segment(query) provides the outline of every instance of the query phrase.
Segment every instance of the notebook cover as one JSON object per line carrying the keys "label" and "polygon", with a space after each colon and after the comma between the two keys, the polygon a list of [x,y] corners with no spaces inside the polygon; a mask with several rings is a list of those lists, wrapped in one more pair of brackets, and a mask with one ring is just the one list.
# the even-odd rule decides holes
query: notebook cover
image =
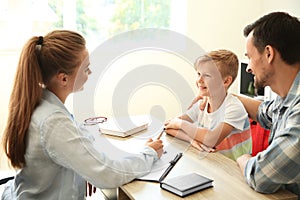
{"label": "notebook cover", "polygon": [[187,174],[164,180],[166,181],[161,182],[160,186],[161,188],[166,190],[183,197],[194,193],[213,186],[212,184],[213,180],[203,176],[196,173],[189,173],[191,174]]}
{"label": "notebook cover", "polygon": [[114,118],[110,118],[105,122],[99,125],[100,132],[106,134],[115,136],[124,137],[137,133],[148,128],[148,121],[147,121],[142,117],[140,118],[137,116],[133,117]]}

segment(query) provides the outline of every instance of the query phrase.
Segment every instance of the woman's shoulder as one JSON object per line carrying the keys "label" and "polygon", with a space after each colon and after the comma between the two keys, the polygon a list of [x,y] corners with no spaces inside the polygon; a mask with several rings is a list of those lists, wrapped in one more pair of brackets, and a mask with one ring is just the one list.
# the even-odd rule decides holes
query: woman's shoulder
{"label": "woman's shoulder", "polygon": [[41,101],[33,113],[32,118],[31,120],[37,124],[41,124],[51,116],[58,115],[63,115],[67,117],[67,113],[64,109],[59,106],[52,103],[46,100],[42,99]]}

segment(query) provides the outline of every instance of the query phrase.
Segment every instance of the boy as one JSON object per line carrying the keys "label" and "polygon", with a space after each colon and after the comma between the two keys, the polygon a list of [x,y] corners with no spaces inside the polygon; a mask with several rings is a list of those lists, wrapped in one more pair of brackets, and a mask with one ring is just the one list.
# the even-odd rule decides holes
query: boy
{"label": "boy", "polygon": [[208,101],[203,111],[198,108],[201,101],[196,104],[184,114],[171,120],[165,122],[165,126],[167,134],[174,136],[191,143],[196,148],[203,151],[207,151],[211,152],[216,150],[228,157],[234,160],[241,155],[246,153],[251,153],[251,142],[250,125],[248,115],[241,102],[235,97],[227,92],[229,88],[237,76],[239,63],[236,55],[230,51],[226,50],[216,50],[218,51],[213,51],[197,59],[195,63],[195,68],[198,75],[196,82],[199,91],[198,96],[207,97]]}

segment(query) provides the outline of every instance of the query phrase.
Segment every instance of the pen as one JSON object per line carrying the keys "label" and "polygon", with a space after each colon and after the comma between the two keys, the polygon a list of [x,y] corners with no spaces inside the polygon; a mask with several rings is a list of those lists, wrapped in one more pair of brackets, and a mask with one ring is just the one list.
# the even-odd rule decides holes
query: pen
{"label": "pen", "polygon": [[168,168],[167,168],[159,179],[159,182],[163,181],[171,170],[182,156],[182,153],[178,153],[175,158],[171,161],[170,160],[170,164]]}
{"label": "pen", "polygon": [[157,140],[159,140],[163,134],[165,130],[165,128],[163,128],[162,132],[158,135]]}

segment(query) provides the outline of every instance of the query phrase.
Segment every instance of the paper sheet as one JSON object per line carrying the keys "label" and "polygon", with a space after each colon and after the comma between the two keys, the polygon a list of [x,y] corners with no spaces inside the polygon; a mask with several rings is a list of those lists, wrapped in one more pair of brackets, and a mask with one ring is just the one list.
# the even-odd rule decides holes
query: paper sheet
{"label": "paper sheet", "polygon": [[[169,166],[171,161],[175,158],[177,154],[181,152],[180,150],[171,145],[169,145],[165,147],[164,152],[160,159],[154,163],[154,164],[150,173],[144,176],[137,179],[135,180],[139,180],[150,181],[159,182],[160,177],[161,177],[164,172]],[[180,161],[181,160],[177,161],[180,162]]]}

